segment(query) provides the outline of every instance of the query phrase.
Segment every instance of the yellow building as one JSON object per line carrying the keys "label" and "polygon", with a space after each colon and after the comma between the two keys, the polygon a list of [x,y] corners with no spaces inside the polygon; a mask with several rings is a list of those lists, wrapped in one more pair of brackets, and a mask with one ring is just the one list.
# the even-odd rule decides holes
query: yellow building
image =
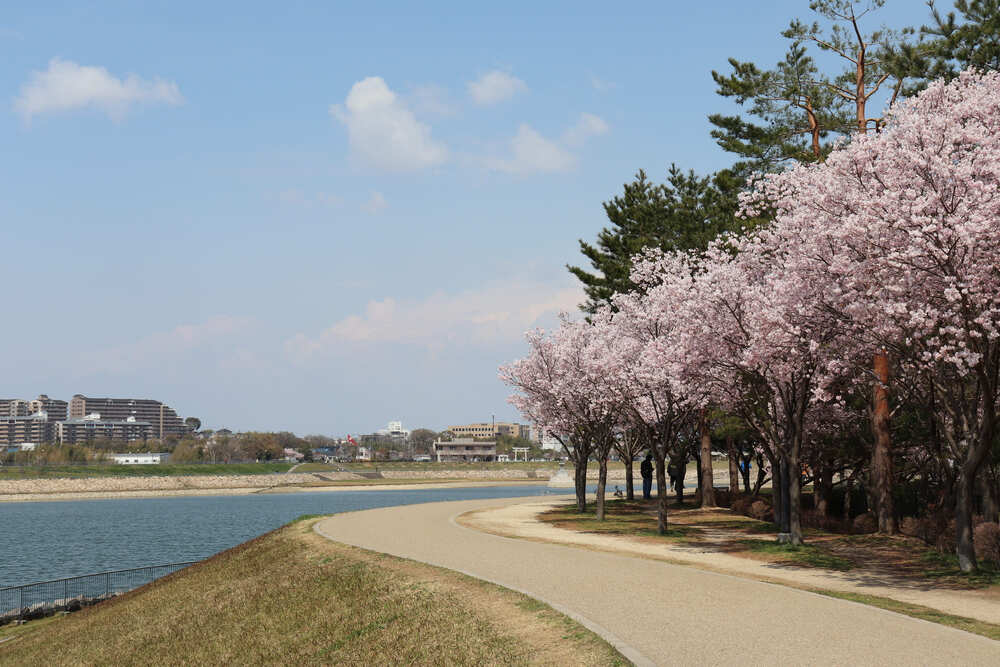
{"label": "yellow building", "polygon": [[495,439],[499,435],[528,438],[530,429],[527,425],[505,422],[488,422],[449,426],[448,430],[457,438]]}

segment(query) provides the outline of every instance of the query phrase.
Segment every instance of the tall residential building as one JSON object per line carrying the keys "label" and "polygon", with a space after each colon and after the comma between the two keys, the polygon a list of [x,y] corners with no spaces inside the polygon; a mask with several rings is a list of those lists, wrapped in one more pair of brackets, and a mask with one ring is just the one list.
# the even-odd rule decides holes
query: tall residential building
{"label": "tall residential building", "polygon": [[28,402],[30,414],[35,414],[41,412],[47,413],[50,422],[56,422],[66,420],[68,413],[68,402],[56,399],[50,399],[46,394],[41,394],[35,399]]}
{"label": "tall residential building", "polygon": [[456,438],[495,438],[500,435],[506,435],[516,437],[528,438],[530,434],[530,428],[523,424],[504,422],[486,422],[452,426],[447,429],[452,432]]}
{"label": "tall residential building", "polygon": [[124,422],[130,418],[138,422],[144,422],[151,425],[151,437],[159,439],[167,435],[182,435],[188,432],[188,428],[174,410],[159,401],[144,399],[116,398],[93,398],[78,394],[73,396],[69,404],[69,421],[82,419],[96,413],[102,421],[113,422],[117,421]]}
{"label": "tall residential building", "polygon": [[46,394],[41,394],[34,400],[16,399],[0,399],[0,417],[10,417],[29,416],[41,412],[46,412],[50,422],[60,421],[66,419],[68,402],[49,398]]}
{"label": "tall residential building", "polygon": [[29,407],[29,401],[24,399],[2,399],[0,402],[0,416],[5,417],[27,416],[30,414]]}
{"label": "tall residential building", "polygon": [[8,416],[0,418],[0,446],[22,445],[29,442],[34,444],[52,442],[54,438],[54,424],[49,419],[45,412],[40,412],[35,414],[26,416]]}
{"label": "tall residential building", "polygon": [[95,413],[81,418],[72,418],[56,423],[56,434],[60,444],[69,444],[88,443],[97,440],[104,440],[128,443],[138,441],[145,441],[151,437],[154,427],[150,422],[137,420],[131,417],[121,420],[105,419]]}

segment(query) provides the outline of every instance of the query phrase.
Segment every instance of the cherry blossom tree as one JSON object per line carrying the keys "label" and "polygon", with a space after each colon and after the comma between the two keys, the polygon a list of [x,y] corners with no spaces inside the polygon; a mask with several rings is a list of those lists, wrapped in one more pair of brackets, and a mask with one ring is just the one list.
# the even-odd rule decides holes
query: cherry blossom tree
{"label": "cherry blossom tree", "polygon": [[567,455],[574,464],[577,509],[582,513],[586,508],[587,466],[592,455],[596,455],[600,466],[597,501],[599,519],[603,519],[608,456],[613,442],[615,430],[615,407],[602,383],[600,347],[591,324],[585,321],[572,321],[564,317],[560,328],[548,337],[541,331],[530,332],[526,337],[531,351],[528,356],[500,369],[500,378],[518,391],[509,400],[524,415],[560,441]]}
{"label": "cherry blossom tree", "polygon": [[[957,469],[955,517],[960,567],[967,572],[977,567],[972,537],[972,508],[975,479],[996,437],[1000,374],[1000,114],[1000,74],[966,71],[951,83],[935,82],[917,97],[892,107],[882,132],[856,137],[849,145],[831,154],[825,163],[766,177],[747,201],[749,213],[764,202],[776,212],[776,220],[767,233],[769,246],[782,248],[788,263],[785,284],[777,290],[793,290],[805,283],[827,285],[810,307],[836,319],[860,349],[876,354],[888,350],[906,371],[923,377],[933,393],[936,420]],[[830,364],[828,374],[838,371],[837,364]]]}

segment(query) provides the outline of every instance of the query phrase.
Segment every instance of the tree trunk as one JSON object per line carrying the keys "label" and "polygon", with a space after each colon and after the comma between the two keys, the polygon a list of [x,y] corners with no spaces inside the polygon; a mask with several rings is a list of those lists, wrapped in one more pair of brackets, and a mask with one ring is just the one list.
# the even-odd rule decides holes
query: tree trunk
{"label": "tree trunk", "polygon": [[702,464],[700,452],[700,446],[699,450],[693,458],[696,466],[696,494],[697,502],[700,504],[702,485]]}
{"label": "tree trunk", "polygon": [[872,464],[872,485],[879,534],[894,534],[896,530],[893,501],[893,478],[888,390],[889,376],[889,360],[885,351],[874,355],[874,370],[876,377],[873,400],[872,426],[875,440]]}
{"label": "tree trunk", "polygon": [[657,458],[655,467],[656,473],[658,501],[657,506],[657,517],[658,521],[657,530],[659,535],[666,535],[668,528],[668,520],[667,516],[669,491],[666,482],[666,477],[665,462],[663,458]]}
{"label": "tree trunk", "polygon": [[[736,449],[735,444],[735,440],[731,435],[726,438],[729,467],[729,490],[731,495],[734,496],[739,493],[740,480],[739,459],[739,454]],[[749,488],[749,482],[745,485]]]}
{"label": "tree trunk", "polygon": [[814,481],[814,491],[815,507],[818,514],[825,517],[829,515],[830,503],[833,479],[833,469],[828,465],[821,464],[820,469],[816,471],[816,475]]}
{"label": "tree trunk", "polygon": [[844,519],[848,532],[852,532],[851,512],[853,485],[853,475],[846,478],[845,491],[843,507]]}
{"label": "tree trunk", "polygon": [[978,477],[982,499],[982,515],[986,521],[997,522],[1000,517],[1000,507],[998,503],[996,491],[996,486],[992,477],[989,465],[982,465]]}
{"label": "tree trunk", "polygon": [[607,456],[602,456],[599,461],[599,475],[596,493],[596,519],[602,522],[605,518],[605,496],[607,477]]}
{"label": "tree trunk", "polygon": [[772,499],[774,519],[778,527],[778,542],[784,542],[790,541],[790,516],[788,512],[788,468],[787,457],[783,454],[779,454],[779,459],[777,467],[772,468]]}
{"label": "tree trunk", "polygon": [[778,457],[774,460],[769,460],[771,467],[772,501],[772,505],[775,523],[779,525],[779,530],[783,530],[783,513],[784,505],[783,501],[785,496],[784,490],[781,458]]}
{"label": "tree trunk", "polygon": [[682,505],[684,500],[684,479],[686,474],[687,460],[683,457],[677,460],[675,469],[676,473],[675,484],[676,499],[678,504]]}
{"label": "tree trunk", "polygon": [[634,500],[634,474],[633,467],[634,461],[630,456],[626,462],[625,460],[625,472],[626,494],[626,498],[630,501]]}
{"label": "tree trunk", "polygon": [[960,569],[964,572],[970,572],[976,570],[978,566],[975,554],[973,539],[973,491],[974,479],[963,469],[959,476],[956,486],[955,521],[956,540],[957,544],[956,552],[958,557]]}
{"label": "tree trunk", "polygon": [[700,446],[700,465],[701,507],[717,507],[714,491],[714,483],[711,450],[711,433],[707,417],[703,410],[699,426],[701,439]]}
{"label": "tree trunk", "polygon": [[587,477],[586,479],[588,461],[586,457],[582,459],[584,460],[575,462],[575,491],[576,495],[577,511],[582,513],[586,511],[586,489]]}
{"label": "tree trunk", "polygon": [[793,451],[788,455],[788,477],[786,481],[788,489],[786,497],[788,505],[787,512],[789,519],[790,542],[794,545],[803,545],[803,537],[801,523],[801,485],[800,464],[797,447],[793,447]]}

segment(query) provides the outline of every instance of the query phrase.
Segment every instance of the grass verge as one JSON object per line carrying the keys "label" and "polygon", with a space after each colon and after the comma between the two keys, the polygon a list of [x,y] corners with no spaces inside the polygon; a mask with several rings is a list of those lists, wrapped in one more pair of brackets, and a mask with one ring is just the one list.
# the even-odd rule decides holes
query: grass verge
{"label": "grass verge", "polygon": [[667,533],[660,535],[656,529],[656,519],[641,512],[642,504],[618,500],[606,502],[605,519],[601,521],[597,520],[592,513],[596,511],[595,503],[587,503],[585,513],[579,513],[574,503],[548,510],[539,515],[539,519],[558,527],[586,533],[635,536],[658,538],[675,541],[683,541],[697,536],[701,531],[695,527],[669,523]]}
{"label": "grass verge", "polygon": [[784,544],[770,541],[752,540],[741,540],[750,552],[763,553],[781,556],[781,560],[775,562],[783,564],[819,568],[840,571],[849,571],[855,566],[850,560],[833,554],[827,553],[816,547],[808,544],[798,545]]}
{"label": "grass verge", "polygon": [[989,562],[980,562],[978,570],[968,573],[961,571],[958,564],[958,558],[956,554],[943,554],[936,551],[929,550],[922,555],[922,562],[928,567],[924,572],[924,576],[950,583],[961,583],[973,588],[984,588],[1000,584],[1000,564]]}
{"label": "grass verge", "polygon": [[301,517],[296,522],[114,600],[21,631],[17,637],[0,644],[0,665],[67,664],[295,664],[627,664],[626,660],[607,643],[572,620],[523,595],[454,572],[334,543],[313,533],[314,517]]}

